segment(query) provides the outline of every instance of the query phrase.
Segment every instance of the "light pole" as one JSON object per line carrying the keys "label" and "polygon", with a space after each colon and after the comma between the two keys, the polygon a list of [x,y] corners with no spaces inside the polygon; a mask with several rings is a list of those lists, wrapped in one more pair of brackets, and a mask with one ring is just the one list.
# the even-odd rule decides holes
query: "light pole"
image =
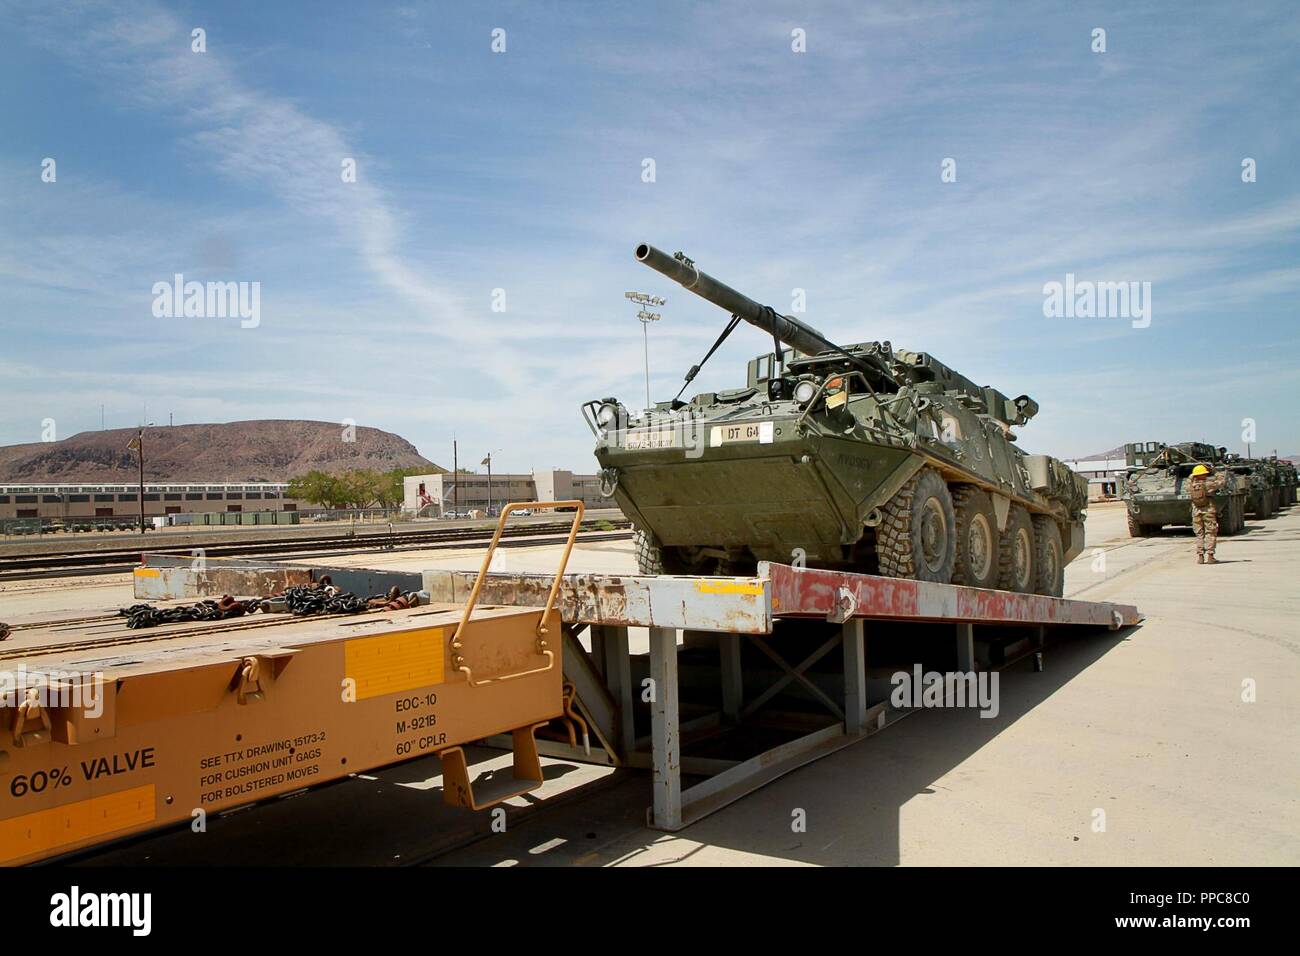
{"label": "light pole", "polygon": [[630,291],[625,293],[625,298],[637,303],[642,307],[638,313],[638,318],[641,322],[643,327],[643,342],[645,358],[645,363],[647,410],[651,407],[649,366],[648,355],[648,326],[651,322],[660,320],[662,316],[658,313],[647,311],[646,306],[662,306],[667,301],[662,297],[638,292]]}
{"label": "light pole", "polygon": [[[495,449],[487,454],[487,456],[479,463],[487,467],[487,514],[491,517],[492,511],[492,455],[501,451],[501,449]],[[507,488],[507,493],[509,492],[509,488]]]}

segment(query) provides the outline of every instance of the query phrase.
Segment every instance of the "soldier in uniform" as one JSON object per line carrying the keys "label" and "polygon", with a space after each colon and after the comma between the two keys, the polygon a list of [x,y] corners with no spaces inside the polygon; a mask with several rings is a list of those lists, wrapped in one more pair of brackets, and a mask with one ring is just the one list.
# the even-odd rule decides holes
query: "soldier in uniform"
{"label": "soldier in uniform", "polygon": [[1193,531],[1197,536],[1197,564],[1213,564],[1218,563],[1214,555],[1217,539],[1218,526],[1216,509],[1212,496],[1227,485],[1223,475],[1212,475],[1210,468],[1203,464],[1198,464],[1194,467],[1188,487],[1191,505]]}

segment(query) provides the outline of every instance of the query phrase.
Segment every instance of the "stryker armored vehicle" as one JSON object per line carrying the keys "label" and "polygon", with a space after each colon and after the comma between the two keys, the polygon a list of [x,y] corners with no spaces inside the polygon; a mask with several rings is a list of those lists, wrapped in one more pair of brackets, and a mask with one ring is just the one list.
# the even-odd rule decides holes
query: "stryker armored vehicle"
{"label": "stryker armored vehicle", "polygon": [[1281,503],[1282,508],[1288,508],[1296,502],[1297,487],[1300,482],[1300,476],[1294,463],[1287,459],[1276,459],[1282,484]]}
{"label": "stryker armored vehicle", "polygon": [[1271,518],[1282,505],[1282,479],[1277,463],[1266,459],[1251,459],[1236,455],[1228,455],[1226,461],[1226,466],[1246,483],[1247,496],[1246,510],[1259,519]]}
{"label": "stryker armored vehicle", "polygon": [[1220,534],[1226,536],[1237,534],[1244,530],[1247,501],[1247,480],[1232,471],[1224,448],[1198,442],[1185,442],[1163,447],[1145,466],[1130,469],[1123,483],[1121,498],[1126,502],[1129,533],[1133,537],[1147,537],[1167,525],[1191,526],[1192,516],[1188,483],[1195,465],[1204,464],[1217,474],[1224,473],[1226,480],[1225,488],[1213,496]]}
{"label": "stryker armored vehicle", "polygon": [[[1027,454],[1016,446],[1012,428],[1027,423],[1039,409],[1028,395],[1011,400],[994,388],[977,386],[927,353],[894,349],[888,341],[837,346],[811,326],[742,295],[697,269],[690,259],[641,244],[634,257],[732,315],[710,355],[743,319],[773,337],[775,349],[750,361],[745,385],[632,411],[613,397],[587,403],[583,412],[596,438],[602,491],[616,500],[634,524],[642,573],[697,574],[750,573],[761,560],[1060,596],[1065,565],[1083,550],[1087,481],[1054,457]],[[683,392],[700,369],[689,370]]]}

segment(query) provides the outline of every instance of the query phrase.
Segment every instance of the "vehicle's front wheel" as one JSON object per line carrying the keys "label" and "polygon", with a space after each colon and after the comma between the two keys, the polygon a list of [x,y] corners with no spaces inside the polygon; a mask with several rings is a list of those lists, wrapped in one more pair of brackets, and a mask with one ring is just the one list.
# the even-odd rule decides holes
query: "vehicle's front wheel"
{"label": "vehicle's front wheel", "polygon": [[643,575],[659,575],[664,573],[662,549],[657,545],[649,532],[638,528],[634,528],[633,537],[636,559],[639,573]]}
{"label": "vehicle's front wheel", "polygon": [[643,575],[680,575],[693,573],[693,569],[687,565],[675,548],[666,548],[659,544],[651,532],[634,526],[633,537],[635,554],[639,573]]}
{"label": "vehicle's front wheel", "polygon": [[878,563],[881,575],[945,583],[952,581],[957,544],[956,522],[952,498],[942,477],[933,469],[925,468],[910,480],[882,509],[883,515],[876,537]]}

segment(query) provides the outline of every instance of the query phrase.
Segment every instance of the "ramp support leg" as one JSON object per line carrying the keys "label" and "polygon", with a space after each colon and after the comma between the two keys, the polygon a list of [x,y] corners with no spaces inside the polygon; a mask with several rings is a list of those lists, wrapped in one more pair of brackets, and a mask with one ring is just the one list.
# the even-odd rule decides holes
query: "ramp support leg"
{"label": "ramp support leg", "polygon": [[618,745],[620,749],[619,758],[626,761],[635,749],[635,733],[633,707],[633,689],[631,683],[628,631],[626,627],[607,625],[592,625],[593,646],[598,640],[603,646],[603,656],[605,663],[605,680],[619,714]]}
{"label": "ramp support leg", "polygon": [[680,771],[680,741],[676,631],[670,628],[650,627],[649,632],[650,655],[652,739],[654,766],[652,822],[656,828],[672,831],[682,828],[682,801]]}
{"label": "ramp support leg", "polygon": [[740,720],[743,704],[743,673],[741,667],[741,638],[739,634],[731,633],[719,633],[718,639],[720,662],[722,708],[724,719],[730,723],[736,723]]}
{"label": "ramp support leg", "polygon": [[861,734],[866,728],[867,699],[866,694],[864,624],[862,618],[851,618],[842,624],[844,688],[845,733],[849,735]]}
{"label": "ramp support leg", "polygon": [[957,671],[968,673],[976,670],[973,640],[973,624],[964,622],[955,624],[956,631]]}

